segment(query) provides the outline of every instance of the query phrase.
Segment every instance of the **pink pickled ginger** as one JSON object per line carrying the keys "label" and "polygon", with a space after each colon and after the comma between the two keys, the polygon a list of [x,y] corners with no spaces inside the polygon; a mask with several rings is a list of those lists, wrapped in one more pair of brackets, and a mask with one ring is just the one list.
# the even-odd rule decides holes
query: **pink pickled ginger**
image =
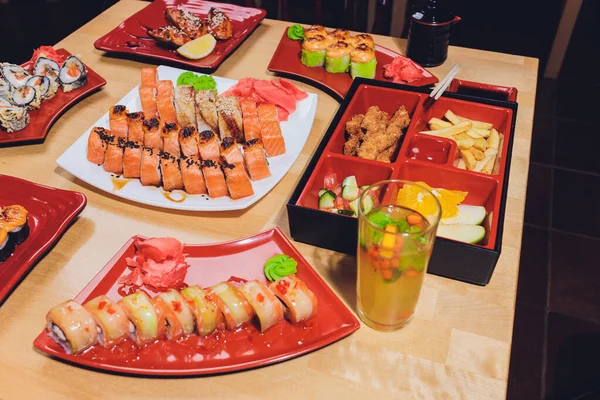
{"label": "pink pickled ginger", "polygon": [[400,56],[396,56],[391,63],[383,66],[384,70],[384,77],[391,79],[393,82],[406,84],[411,83],[420,79],[424,76],[422,72],[413,61],[406,57]]}
{"label": "pink pickled ginger", "polygon": [[130,273],[120,278],[118,282],[122,284],[140,286],[147,285],[157,289],[178,288],[182,286],[189,266],[186,261],[183,253],[184,245],[176,239],[168,237],[164,238],[136,239],[134,243],[136,251],[133,258],[126,258],[127,265],[130,269]]}

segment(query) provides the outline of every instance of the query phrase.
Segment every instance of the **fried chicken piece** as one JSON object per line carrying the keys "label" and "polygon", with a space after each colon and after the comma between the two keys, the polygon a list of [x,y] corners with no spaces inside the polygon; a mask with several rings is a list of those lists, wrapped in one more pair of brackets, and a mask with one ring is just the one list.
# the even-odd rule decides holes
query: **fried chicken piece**
{"label": "fried chicken piece", "polygon": [[372,106],[366,113],[361,125],[362,129],[366,131],[361,144],[357,152],[358,157],[371,160],[375,160],[382,151],[392,144],[385,141],[386,136],[385,133],[388,123],[388,115],[386,112],[382,111],[376,106]]}
{"label": "fried chicken piece", "polygon": [[389,163],[396,149],[403,134],[403,130],[407,127],[410,122],[410,118],[404,106],[401,106],[392,116],[390,120],[383,129],[380,124],[378,129],[374,131],[369,130],[357,153],[359,157],[385,162]]}
{"label": "fried chicken piece", "polygon": [[364,133],[361,128],[362,122],[365,116],[362,114],[358,114],[353,116],[350,120],[346,122],[345,128],[348,135],[353,136],[357,136],[359,140],[363,137]]}
{"label": "fried chicken piece", "polygon": [[344,155],[355,156],[357,155],[357,151],[360,145],[360,140],[357,135],[351,135],[345,143],[344,145],[343,152]]}
{"label": "fried chicken piece", "polygon": [[392,162],[392,158],[398,146],[399,142],[396,142],[395,144],[384,150],[377,156],[375,160],[378,161],[387,163],[391,163]]}
{"label": "fried chicken piece", "polygon": [[370,132],[378,133],[385,129],[387,125],[389,118],[388,114],[386,112],[382,111],[376,106],[371,106],[368,110],[364,117],[362,121],[361,127],[369,133]]}

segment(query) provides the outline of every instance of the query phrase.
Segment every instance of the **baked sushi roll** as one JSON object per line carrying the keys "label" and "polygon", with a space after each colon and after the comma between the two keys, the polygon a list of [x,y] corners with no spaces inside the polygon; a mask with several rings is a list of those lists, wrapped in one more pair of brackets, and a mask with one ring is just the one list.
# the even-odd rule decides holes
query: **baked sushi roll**
{"label": "baked sushi roll", "polygon": [[207,18],[208,32],[212,34],[217,40],[226,40],[232,37],[232,33],[233,29],[231,22],[225,13],[216,8],[212,7],[208,13]]}
{"label": "baked sushi roll", "polygon": [[313,25],[310,27],[305,29],[304,32],[304,36],[305,40],[312,37],[319,35],[324,37],[328,35],[328,33],[324,27],[320,25]]}
{"label": "baked sushi roll", "polygon": [[242,120],[242,112],[238,100],[236,96],[219,96],[215,104],[218,116],[219,130],[221,139],[228,137],[232,137],[239,142],[243,142],[244,140]]}
{"label": "baked sushi roll", "polygon": [[199,90],[195,92],[195,97],[196,119],[198,132],[202,132],[207,130],[211,131],[215,134],[218,134],[219,125],[216,107],[215,103],[217,98],[215,92],[211,90]]}
{"label": "baked sushi roll", "polygon": [[69,300],[60,304],[49,311],[46,317],[46,328],[49,336],[65,350],[69,354],[77,354],[81,353],[90,347],[98,343],[98,339],[97,324],[89,311],[73,300]]}
{"label": "baked sushi roll", "polygon": [[20,88],[26,86],[28,80],[31,75],[29,72],[19,65],[6,63],[0,63],[0,75],[14,88]]}
{"label": "baked sushi roll", "polygon": [[347,72],[350,64],[350,54],[353,48],[348,43],[340,41],[328,47],[326,51],[325,64],[325,68],[327,72],[332,73],[343,73]]}
{"label": "baked sushi roll", "polygon": [[30,230],[28,223],[28,211],[22,205],[10,205],[0,209],[0,223],[8,233],[11,239],[16,245],[23,243],[27,238],[29,236]]}
{"label": "baked sushi roll", "polygon": [[167,123],[163,125],[161,135],[163,139],[163,151],[168,153],[174,156],[179,157],[181,153],[181,150],[179,142],[179,136],[181,129],[180,125],[177,123]]}
{"label": "baked sushi roll", "polygon": [[181,127],[186,127],[191,126],[196,127],[195,91],[193,86],[189,85],[177,85],[174,91],[175,103],[175,107],[177,115],[177,121]]}
{"label": "baked sushi roll", "polygon": [[187,126],[182,128],[179,134],[179,141],[181,149],[183,156],[188,157],[198,156],[199,154],[198,145],[199,135],[194,126]]}
{"label": "baked sushi roll", "polygon": [[87,71],[84,65],[77,57],[72,55],[67,58],[60,69],[59,78],[60,82],[63,87],[63,91],[66,93],[79,88],[87,84]]}
{"label": "baked sushi roll", "polygon": [[225,321],[223,313],[218,306],[217,297],[215,294],[205,290],[198,286],[191,286],[181,290],[181,295],[185,298],[187,306],[194,316],[196,332],[201,336],[206,336],[218,329],[223,329],[225,326]]}
{"label": "baked sushi roll", "polygon": [[299,279],[294,275],[290,275],[269,284],[269,288],[286,306],[285,316],[291,323],[297,323],[305,321],[316,315],[318,310],[318,302],[316,297],[303,281]]}
{"label": "baked sushi roll", "polygon": [[251,321],[254,315],[254,311],[246,299],[231,283],[226,282],[223,282],[211,287],[209,291],[217,295],[215,299],[219,308],[224,316],[227,329],[233,331]]}
{"label": "baked sushi roll", "polygon": [[351,64],[350,65],[350,73],[353,79],[358,77],[373,79],[376,73],[376,67],[377,63],[375,55],[375,50],[365,44],[360,44],[351,52],[350,57]]}
{"label": "baked sushi roll", "polygon": [[129,334],[131,339],[139,346],[152,342],[161,337],[165,331],[159,325],[158,317],[149,296],[140,290],[119,300],[117,304],[123,309],[129,320]]}
{"label": "baked sushi roll", "polygon": [[[194,333],[195,325],[194,316],[187,303],[185,298],[175,289],[170,289],[166,291],[159,293],[153,300],[154,303],[159,305],[159,307],[167,310],[165,314],[167,322],[173,327],[177,327],[177,330],[181,329],[181,336],[187,336]],[[169,328],[167,328],[167,337],[169,337]],[[173,337],[173,332],[171,332],[171,337]]]}
{"label": "baked sushi roll", "polygon": [[261,332],[264,332],[272,326],[280,322],[284,319],[284,310],[282,304],[273,293],[269,290],[265,284],[258,281],[249,281],[240,287],[239,290],[254,310],[258,319]]}
{"label": "baked sushi roll", "polygon": [[346,41],[350,38],[350,34],[348,30],[344,29],[335,29],[329,34],[337,41]]}
{"label": "baked sushi roll", "polygon": [[26,107],[20,107],[12,106],[0,105],[0,126],[7,130],[8,133],[19,131],[25,128],[29,125],[30,121],[30,117],[27,111]]}
{"label": "baked sushi roll", "polygon": [[311,37],[304,40],[302,46],[301,57],[301,61],[303,65],[310,67],[320,67],[324,65],[325,61],[326,51],[329,45],[329,41],[326,40],[324,36],[320,35],[316,35]]}
{"label": "baked sushi roll", "polygon": [[15,247],[15,243],[10,238],[6,230],[0,221],[0,263],[4,262],[11,256],[14,251]]}
{"label": "baked sushi roll", "polygon": [[160,151],[163,150],[163,139],[161,135],[161,129],[160,120],[154,117],[149,119],[145,119],[142,124],[142,128],[144,136],[144,145],[146,148],[155,149]]}
{"label": "baked sushi roll", "polygon": [[372,36],[368,34],[359,34],[349,39],[350,43],[353,47],[357,47],[362,44],[364,44],[371,48],[375,49],[375,45],[374,40]]}
{"label": "baked sushi roll", "polygon": [[120,306],[105,295],[101,295],[87,302],[83,306],[92,316],[97,326],[98,343],[105,348],[109,348],[122,342],[129,337],[130,329],[128,317]]}

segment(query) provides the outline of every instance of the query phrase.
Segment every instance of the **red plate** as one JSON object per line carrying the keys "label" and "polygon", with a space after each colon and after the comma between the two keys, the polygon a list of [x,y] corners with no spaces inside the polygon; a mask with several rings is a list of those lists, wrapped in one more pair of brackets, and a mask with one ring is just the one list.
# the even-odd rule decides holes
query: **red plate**
{"label": "red plate", "polygon": [[[301,41],[295,41],[288,38],[286,29],[273,56],[267,70],[277,73],[298,78],[312,85],[320,88],[328,92],[341,100],[345,97],[353,81],[352,77],[348,74],[338,74],[328,73],[323,67],[308,67],[302,64],[300,60],[301,52]],[[394,58],[401,54],[376,44],[376,51],[377,67],[375,79],[385,81],[391,81],[383,76],[383,66],[392,62]],[[432,85],[440,81],[426,69],[415,63],[424,76],[420,79],[408,85],[419,87]]]}
{"label": "red plate", "polygon": [[87,200],[83,194],[44,186],[10,176],[0,175],[0,206],[19,204],[25,207],[28,211],[28,222],[30,229],[30,233],[28,237],[22,244],[17,246],[14,253],[7,260],[0,264],[0,305],[34,265],[59,239],[74,219],[85,207]]}
{"label": "red plate", "polygon": [[[54,98],[43,101],[39,110],[28,111],[30,118],[30,124],[24,129],[18,132],[8,133],[4,130],[0,130],[0,147],[40,143],[43,142],[55,120],[72,105],[77,101],[106,84],[106,80],[92,70],[86,65],[88,73],[88,84],[65,94],[60,87]],[[68,57],[72,54],[64,49],[57,49],[57,53]],[[32,64],[28,62],[21,65],[25,68],[29,68]]]}
{"label": "red plate", "polygon": [[[162,339],[142,348],[136,347],[129,339],[109,351],[97,345],[79,356],[68,355],[43,331],[34,342],[35,347],[48,354],[76,364],[115,372],[146,375],[202,375],[237,371],[271,364],[302,355],[330,344],[356,331],[360,326],[359,322],[283,234],[279,228],[274,228],[247,238],[213,245],[187,245],[185,249],[190,266],[185,283],[207,287],[235,276],[249,280],[255,279],[264,280],[263,264],[272,255],[283,253],[298,261],[298,277],[306,282],[319,300],[318,316],[296,327],[285,321],[260,334],[254,326],[235,332],[218,332],[204,339],[194,335],[177,342],[172,342]],[[104,293],[114,300],[120,299],[125,294],[117,283],[118,278],[127,270],[125,258],[135,255],[132,237],[74,300],[83,303]]]}
{"label": "red plate", "polygon": [[[111,52],[145,56],[158,61],[168,61],[194,69],[215,70],[254,30],[266,15],[266,11],[261,9],[237,6],[237,5],[194,0],[156,0],[149,5],[123,22],[117,27],[95,42],[94,46],[100,50]],[[216,7],[225,13],[231,21],[233,26],[233,36],[225,41],[218,41],[214,50],[211,54],[199,60],[189,60],[181,56],[174,50],[159,45],[146,34],[147,28],[155,29],[168,24],[164,16],[164,11],[167,6],[174,7],[181,5],[194,14],[205,18],[211,7]]]}

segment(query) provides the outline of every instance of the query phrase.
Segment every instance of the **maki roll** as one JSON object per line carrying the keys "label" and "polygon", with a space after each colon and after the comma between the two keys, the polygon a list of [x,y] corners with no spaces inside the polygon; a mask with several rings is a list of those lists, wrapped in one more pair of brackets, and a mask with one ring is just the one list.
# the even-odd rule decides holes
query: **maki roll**
{"label": "maki roll", "polygon": [[327,31],[326,30],[323,26],[319,25],[312,25],[311,27],[304,30],[304,36],[305,40],[315,36],[319,35],[324,37],[328,35]]}
{"label": "maki roll", "polygon": [[19,131],[27,127],[30,122],[30,118],[25,107],[5,106],[0,105],[0,125],[8,131],[8,133]]}
{"label": "maki roll", "polygon": [[15,243],[10,238],[5,228],[0,221],[0,263],[4,262],[7,259],[11,256],[14,251],[15,247]]}
{"label": "maki roll", "polygon": [[249,281],[240,287],[239,290],[255,311],[259,322],[261,332],[264,332],[272,326],[284,320],[284,310],[282,304],[268,288],[265,284],[258,281]]}
{"label": "maki roll", "polygon": [[36,91],[33,87],[29,86],[25,86],[15,89],[12,93],[12,97],[11,99],[12,103],[19,107],[28,107],[38,109],[40,104],[37,100],[41,101],[40,99],[36,99]]}
{"label": "maki roll", "polygon": [[287,308],[284,316],[293,323],[298,323],[309,319],[317,314],[318,304],[317,298],[314,294],[307,286],[305,282],[299,279],[294,275],[290,275],[269,284],[269,289],[284,303]]}
{"label": "maki roll", "polygon": [[40,101],[52,98],[57,92],[50,92],[50,80],[48,77],[40,75],[35,75],[30,78],[27,82],[27,86],[33,87],[36,91],[36,97],[35,101],[39,100]]}
{"label": "maki roll", "polygon": [[329,44],[325,37],[321,35],[318,35],[305,39],[302,45],[301,59],[301,63],[309,67],[318,67],[323,66],[325,62],[326,50]]}
{"label": "maki roll", "polygon": [[326,51],[325,64],[325,68],[327,72],[332,73],[343,73],[347,72],[350,64],[350,54],[353,48],[348,43],[344,42],[338,42],[328,47]]}
{"label": "maki roll", "polygon": [[372,36],[368,34],[359,34],[349,39],[351,45],[356,48],[357,47],[362,44],[364,44],[371,48],[375,49],[375,45],[374,40]]}
{"label": "maki roll", "polygon": [[65,350],[69,354],[77,354],[84,351],[98,342],[97,324],[89,311],[74,301],[70,300],[60,304],[49,311],[46,317],[47,324],[46,328],[49,336]]}
{"label": "maki roll", "polygon": [[[181,335],[186,336],[191,335],[194,331],[195,326],[194,317],[183,296],[176,289],[169,289],[168,291],[159,293],[153,300],[154,303],[160,307],[167,310],[165,313],[166,319],[172,327],[176,326],[181,328]],[[167,328],[167,338],[169,335],[169,328]]]}
{"label": "maki roll", "polygon": [[329,34],[329,35],[332,39],[333,43],[340,42],[338,41],[345,42],[351,45],[350,40],[350,34],[348,30],[342,29],[336,29]]}
{"label": "maki roll", "polygon": [[1,64],[0,75],[14,88],[20,88],[26,86],[27,81],[31,75],[30,73],[20,66],[13,64],[5,63]]}
{"label": "maki roll", "polygon": [[92,316],[97,325],[98,342],[102,347],[109,348],[122,342],[129,336],[129,320],[122,308],[105,295],[101,295],[87,302],[83,306]]}
{"label": "maki roll", "polygon": [[47,99],[54,96],[58,90],[59,84],[59,80],[60,68],[59,64],[55,61],[51,59],[44,57],[39,57],[36,62],[33,69],[33,74],[48,77],[50,86]]}
{"label": "maki roll", "polygon": [[360,77],[372,79],[375,77],[377,61],[375,55],[375,50],[365,44],[361,44],[353,50],[350,55],[351,61],[350,73],[353,79],[357,77]]}
{"label": "maki roll", "polygon": [[227,329],[233,331],[249,322],[254,317],[254,311],[243,295],[230,283],[226,282],[222,282],[210,288],[210,291],[216,295],[215,299],[219,308],[224,315]]}
{"label": "maki roll", "polygon": [[123,309],[129,320],[129,334],[131,338],[139,346],[152,342],[162,336],[164,330],[164,326],[159,326],[159,320],[150,298],[145,292],[138,291],[119,300],[117,304]]}
{"label": "maki roll", "polygon": [[8,81],[0,76],[0,99],[7,99],[11,98],[12,94],[12,88]]}
{"label": "maki roll", "polygon": [[193,314],[195,319],[195,325],[198,335],[203,336],[207,336],[217,329],[224,329],[225,322],[223,313],[218,306],[216,295],[205,290],[198,286],[191,286],[181,290],[181,295],[185,298],[187,306]]}
{"label": "maki roll", "polygon": [[9,234],[10,237],[17,245],[23,243],[27,238],[29,236],[30,230],[28,223],[28,216],[27,218],[28,211],[23,207],[19,205],[11,205],[0,209],[0,222]]}
{"label": "maki roll", "polygon": [[70,56],[65,61],[61,69],[60,68],[59,79],[65,93],[84,86],[87,82],[87,72],[83,63],[75,56]]}

